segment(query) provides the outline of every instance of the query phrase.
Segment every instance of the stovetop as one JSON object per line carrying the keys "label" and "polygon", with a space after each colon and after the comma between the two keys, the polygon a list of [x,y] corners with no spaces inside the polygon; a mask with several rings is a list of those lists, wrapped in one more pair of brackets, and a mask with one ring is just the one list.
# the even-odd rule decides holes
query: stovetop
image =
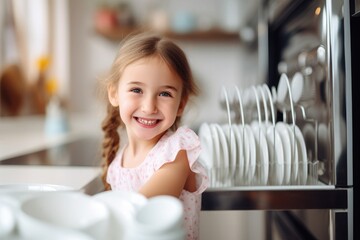
{"label": "stovetop", "polygon": [[10,158],[0,161],[0,165],[42,165],[65,166],[100,166],[101,162],[101,139],[93,138],[88,137],[65,143],[57,145],[50,148],[37,151],[23,155],[15,157]]}

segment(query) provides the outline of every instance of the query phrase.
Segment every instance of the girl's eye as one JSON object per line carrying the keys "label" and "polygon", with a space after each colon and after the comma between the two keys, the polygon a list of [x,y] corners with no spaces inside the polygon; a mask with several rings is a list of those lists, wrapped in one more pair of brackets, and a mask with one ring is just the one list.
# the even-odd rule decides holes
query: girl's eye
{"label": "girl's eye", "polygon": [[158,95],[161,96],[168,97],[172,97],[172,96],[170,92],[162,92]]}
{"label": "girl's eye", "polygon": [[130,91],[136,93],[142,93],[141,89],[139,88],[133,88],[135,89],[131,89]]}

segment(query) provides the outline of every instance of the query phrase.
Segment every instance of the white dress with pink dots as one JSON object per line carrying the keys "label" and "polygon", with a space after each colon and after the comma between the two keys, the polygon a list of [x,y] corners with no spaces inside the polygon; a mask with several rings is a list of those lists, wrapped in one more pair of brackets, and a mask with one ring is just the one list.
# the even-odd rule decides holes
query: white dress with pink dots
{"label": "white dress with pink dots", "polygon": [[190,192],[183,190],[179,198],[182,201],[184,209],[184,217],[185,227],[187,231],[187,239],[198,239],[199,233],[199,218],[201,206],[201,194],[207,187],[209,183],[206,170],[198,160],[201,148],[200,141],[197,135],[190,128],[184,127],[179,127],[176,132],[170,131],[166,132],[154,147],[150,151],[142,163],[138,166],[134,168],[123,168],[122,163],[123,147],[108,168],[107,181],[111,186],[112,190],[138,191],[159,168],[165,164],[174,160],[180,150],[186,150],[189,163],[191,169],[196,175],[197,188],[195,192]]}

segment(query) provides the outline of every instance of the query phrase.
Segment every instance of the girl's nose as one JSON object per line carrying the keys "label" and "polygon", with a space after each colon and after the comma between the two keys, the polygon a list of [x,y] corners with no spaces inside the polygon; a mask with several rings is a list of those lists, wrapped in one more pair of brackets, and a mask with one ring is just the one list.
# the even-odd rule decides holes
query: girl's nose
{"label": "girl's nose", "polygon": [[142,104],[142,111],[145,113],[150,114],[155,113],[157,112],[156,99],[155,99],[152,97],[148,97],[146,98],[145,98]]}

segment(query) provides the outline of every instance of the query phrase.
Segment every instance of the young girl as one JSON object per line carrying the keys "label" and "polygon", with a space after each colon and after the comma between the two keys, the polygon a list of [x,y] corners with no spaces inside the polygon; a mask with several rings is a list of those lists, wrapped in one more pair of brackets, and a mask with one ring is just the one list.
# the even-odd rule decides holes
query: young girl
{"label": "young girl", "polygon": [[[104,119],[102,127],[105,134],[103,145],[103,155],[104,165],[103,180],[107,189],[136,191],[149,198],[158,195],[171,195],[177,197],[182,201],[184,208],[185,225],[187,232],[187,239],[198,239],[199,216],[201,205],[201,194],[209,184],[205,168],[197,161],[201,149],[198,136],[188,127],[178,127],[180,119],[190,96],[196,94],[197,89],[185,54],[173,41],[148,33],[141,33],[127,38],[122,44],[108,76],[105,80],[108,96],[108,116]],[[124,128],[127,136],[127,143],[119,150],[120,138],[118,132],[119,127]]]}

